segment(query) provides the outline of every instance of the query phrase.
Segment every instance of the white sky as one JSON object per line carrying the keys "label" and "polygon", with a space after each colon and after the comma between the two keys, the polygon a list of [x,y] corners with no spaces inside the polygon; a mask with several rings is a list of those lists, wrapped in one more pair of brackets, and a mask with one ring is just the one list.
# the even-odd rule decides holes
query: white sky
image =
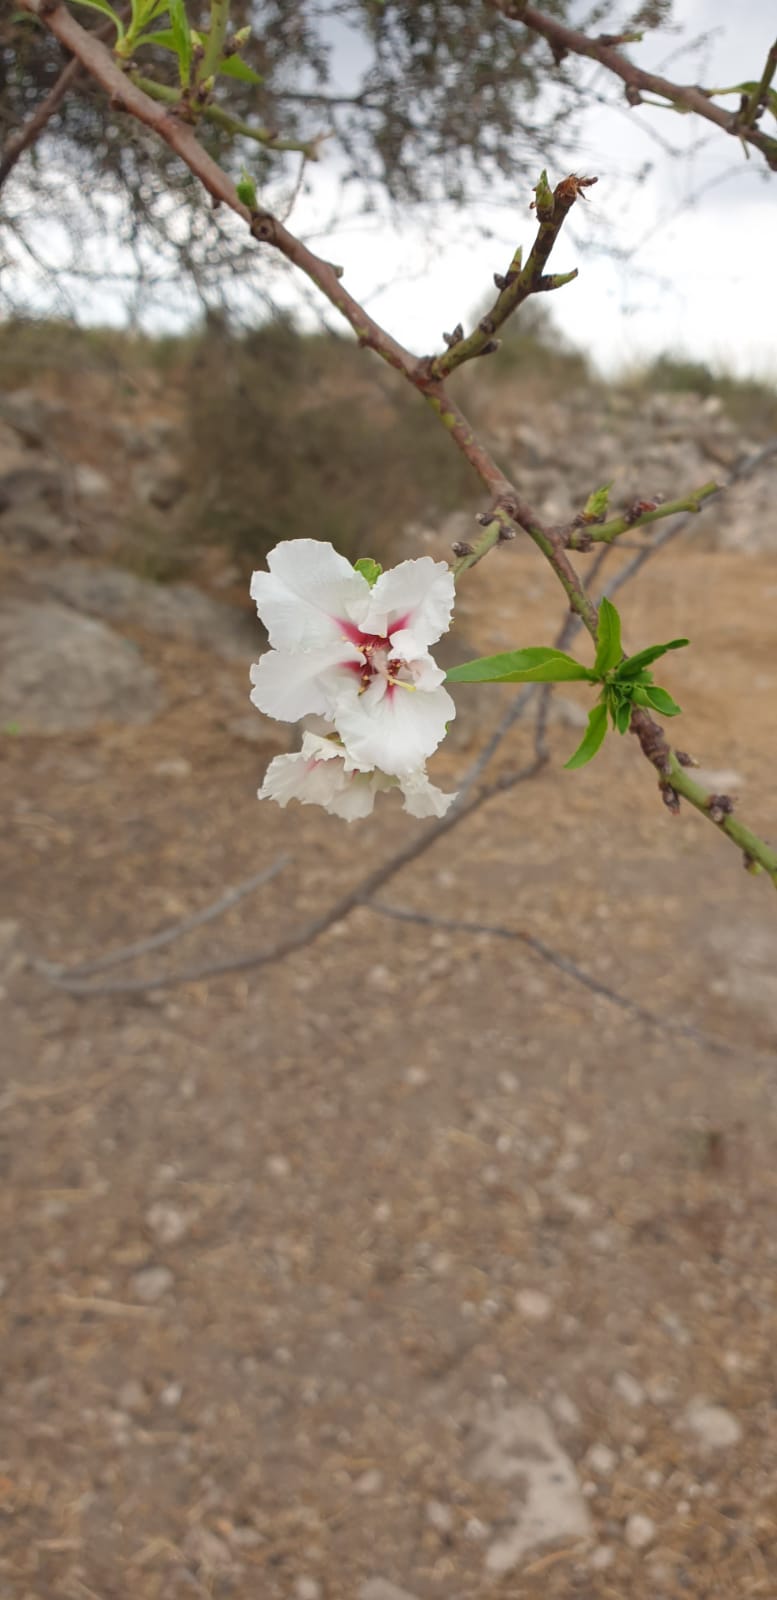
{"label": "white sky", "polygon": [[[630,111],[616,82],[592,63],[577,61],[581,82],[603,97],[585,116],[573,165],[578,172],[600,178],[586,205],[577,204],[553,254],[551,271],[579,268],[579,280],[545,300],[564,332],[610,372],[664,349],[777,381],[777,178],[754,151],[747,161],[739,143],[700,119],[649,106]],[[344,265],[346,285],[390,331],[419,354],[440,347],[441,332],[464,320],[492,293],[493,271],[504,271],[517,243],[529,246],[535,229],[528,183],[507,185],[464,214],[425,215],[402,228],[380,217],[354,217],[347,225],[331,226],[339,198],[335,155],[310,170],[310,185],[296,203],[289,225],[321,254]],[[775,29],[775,0],[679,0],[674,0],[675,29],[651,35],[630,49],[636,61],[677,79],[723,86],[760,74]],[[79,289],[80,317],[86,321],[122,321],[125,315],[119,291]],[[197,304],[181,291],[174,306],[151,301],[147,323],[154,327],[177,326],[197,313]],[[347,89],[354,69],[353,44],[346,35],[334,67]],[[681,44],[704,34],[707,40],[693,56],[678,53]],[[651,168],[639,184],[633,175],[649,163]],[[285,294],[291,304],[300,303],[290,286]],[[567,174],[551,170],[552,183]]]}
{"label": "white sky", "polygon": [[[578,203],[552,257],[551,270],[579,269],[579,279],[545,301],[563,330],[609,371],[665,349],[777,381],[777,180],[754,151],[746,161],[740,144],[711,125],[655,107],[629,109],[609,74],[581,61],[579,74],[612,104],[595,106],[582,122],[576,171],[600,178],[585,207]],[[394,334],[419,353],[439,344],[439,334],[482,303],[491,291],[493,270],[504,272],[516,243],[530,244],[534,229],[529,187],[517,187],[457,218],[402,230],[373,220],[316,239],[315,248],[345,266],[345,283]],[[666,68],[666,76],[723,87],[760,74],[777,20],[775,0],[748,0],[733,9],[729,0],[675,0],[676,31],[650,35],[630,52],[640,64],[660,71],[681,41],[707,35],[699,54],[678,56]],[[302,198],[290,224],[303,235],[328,213],[329,184],[318,182],[318,203]],[[632,175],[648,161],[650,174],[637,186]],[[550,172],[552,183],[567,174]],[[736,107],[736,96],[721,103]]]}

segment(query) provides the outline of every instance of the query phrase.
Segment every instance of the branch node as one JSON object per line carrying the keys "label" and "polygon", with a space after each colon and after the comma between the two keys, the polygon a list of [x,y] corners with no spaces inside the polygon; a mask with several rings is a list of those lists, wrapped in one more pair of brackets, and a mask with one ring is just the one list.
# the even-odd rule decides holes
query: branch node
{"label": "branch node", "polygon": [[713,794],[708,797],[707,807],[711,820],[717,824],[721,824],[729,816],[734,812],[734,800],[729,796],[724,794],[720,795]]}
{"label": "branch node", "polygon": [[445,344],[448,349],[452,348],[463,340],[464,336],[463,324],[459,322],[454,329],[452,333],[443,332],[442,337]]}
{"label": "branch node", "polygon": [[659,784],[663,802],[669,811],[674,815],[678,815],[680,811],[680,798],[678,793],[669,782],[662,780]]}
{"label": "branch node", "polygon": [[685,751],[675,750],[675,755],[678,762],[681,766],[688,768],[698,768],[700,764],[697,759]]}
{"label": "branch node", "polygon": [[471,543],[464,541],[454,541],[451,547],[453,554],[459,558],[464,558],[474,554],[474,548]]}

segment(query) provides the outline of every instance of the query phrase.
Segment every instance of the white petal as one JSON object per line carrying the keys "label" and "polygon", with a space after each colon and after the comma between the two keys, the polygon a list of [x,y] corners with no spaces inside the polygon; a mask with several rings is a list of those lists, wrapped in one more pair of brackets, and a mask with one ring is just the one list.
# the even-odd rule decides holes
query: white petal
{"label": "white petal", "polygon": [[346,777],[344,785],[327,805],[329,811],[347,821],[362,819],[373,812],[376,788],[371,775],[363,774],[355,774],[350,777]]}
{"label": "white petal", "polygon": [[413,680],[422,690],[428,690],[436,687],[444,681],[446,675],[410,629],[397,631],[392,637],[392,652],[407,664],[411,671]]}
{"label": "white petal", "polygon": [[363,768],[377,767],[387,774],[397,775],[414,771],[423,766],[425,760],[437,747],[444,736],[446,725],[455,715],[454,703],[445,688],[437,688],[429,693],[396,686],[376,697],[381,685],[375,684],[354,700],[338,703],[334,713],[335,725],[351,757]]}
{"label": "white petal", "polygon": [[364,631],[391,637],[393,629],[410,628],[419,644],[424,647],[434,643],[449,627],[455,592],[453,574],[444,562],[435,562],[430,556],[402,562],[396,567],[381,574],[371,592],[369,609],[365,619],[360,625]]}
{"label": "white petal", "polygon": [[327,648],[296,653],[272,650],[266,652],[250,670],[252,684],[251,701],[264,713],[278,720],[295,721],[308,714],[330,715],[336,699],[358,694],[359,678],[347,664],[351,660],[361,663],[359,650],[347,642],[338,640],[329,644]]}
{"label": "white petal", "polygon": [[457,797],[457,793],[446,794],[431,783],[424,771],[420,771],[402,775],[399,779],[399,785],[404,798],[404,809],[410,814],[416,817],[434,816],[440,818],[444,816]]}
{"label": "white petal", "polygon": [[342,635],[341,623],[345,619],[358,622],[369,605],[370,590],[366,581],[331,544],[309,539],[281,542],[267,556],[268,572],[255,571],[251,583],[251,594],[256,603],[259,616],[266,626],[272,647],[291,649],[315,649]]}
{"label": "white petal", "polygon": [[272,798],[284,808],[291,799],[298,799],[303,803],[327,805],[337,793],[342,777],[342,770],[337,762],[333,768],[327,761],[311,762],[302,751],[275,757],[266,772],[263,784],[257,794],[260,799]]}

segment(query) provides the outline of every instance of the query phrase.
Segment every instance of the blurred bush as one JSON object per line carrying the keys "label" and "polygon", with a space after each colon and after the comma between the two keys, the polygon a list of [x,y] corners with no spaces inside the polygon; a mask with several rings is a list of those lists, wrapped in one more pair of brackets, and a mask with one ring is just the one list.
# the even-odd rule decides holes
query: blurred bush
{"label": "blurred bush", "polygon": [[663,353],[646,366],[628,375],[628,386],[658,392],[691,392],[705,398],[713,395],[720,398],[726,410],[738,426],[760,438],[777,433],[777,383],[751,377],[739,377],[722,369],[716,370],[708,364],[668,353]]}
{"label": "blurred bush", "polygon": [[410,522],[431,522],[453,508],[478,503],[476,476],[453,448],[438,420],[402,379],[349,339],[323,334],[301,334],[288,323],[275,320],[250,333],[234,334],[212,316],[187,368],[185,408],[185,470],[194,510],[193,536],[206,543],[223,542],[238,560],[255,563],[280,539],[308,536],[330,541],[350,559],[366,554],[386,558],[398,533]]}

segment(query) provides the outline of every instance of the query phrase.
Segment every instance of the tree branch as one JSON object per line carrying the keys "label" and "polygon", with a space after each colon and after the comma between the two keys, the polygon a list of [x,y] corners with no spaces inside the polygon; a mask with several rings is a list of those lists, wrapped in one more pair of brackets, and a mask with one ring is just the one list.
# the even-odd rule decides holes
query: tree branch
{"label": "tree branch", "polygon": [[508,20],[523,24],[526,28],[546,39],[558,64],[568,52],[594,60],[621,79],[630,105],[639,105],[643,92],[655,94],[679,110],[694,113],[759,150],[770,168],[777,171],[777,139],[764,134],[760,129],[740,123],[739,117],[714,104],[705,89],[691,85],[682,85],[637,67],[605,37],[593,38],[518,0],[489,0],[490,4]]}

